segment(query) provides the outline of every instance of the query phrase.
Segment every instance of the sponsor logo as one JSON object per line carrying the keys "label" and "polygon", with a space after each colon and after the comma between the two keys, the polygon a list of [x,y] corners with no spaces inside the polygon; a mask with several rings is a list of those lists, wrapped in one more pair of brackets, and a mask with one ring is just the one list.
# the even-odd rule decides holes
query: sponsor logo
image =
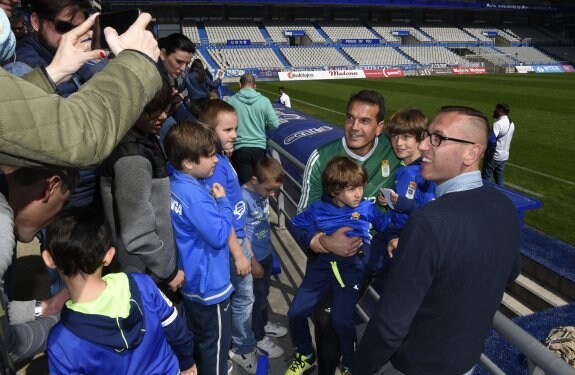
{"label": "sponsor logo", "polygon": [[233,213],[236,218],[239,219],[245,214],[246,210],[246,205],[244,201],[240,201],[235,205]]}
{"label": "sponsor logo", "polygon": [[301,138],[314,135],[333,130],[333,128],[329,126],[322,126],[318,128],[312,128],[299,131],[289,135],[284,139],[284,145],[287,145],[292,143],[296,141]]}
{"label": "sponsor logo", "polygon": [[291,79],[298,78],[311,78],[315,75],[313,73],[301,72],[288,72],[287,75],[287,77]]}
{"label": "sponsor logo", "polygon": [[349,76],[354,76],[359,77],[359,75],[358,71],[340,70],[333,70],[329,71],[329,73],[332,77]]}

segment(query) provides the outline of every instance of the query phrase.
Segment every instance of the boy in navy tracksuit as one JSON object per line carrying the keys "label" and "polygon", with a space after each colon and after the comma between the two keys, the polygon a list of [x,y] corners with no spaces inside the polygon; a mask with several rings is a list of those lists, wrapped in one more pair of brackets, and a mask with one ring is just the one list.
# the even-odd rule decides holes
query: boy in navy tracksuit
{"label": "boy in navy tracksuit", "polygon": [[196,374],[193,356],[193,339],[183,319],[169,300],[161,292],[148,275],[118,273],[101,276],[103,267],[109,265],[115,253],[111,231],[102,215],[92,209],[76,208],[63,212],[47,229],[47,251],[41,253],[48,268],[57,268],[71,296],[61,313],[61,321],[51,330],[47,344],[50,374]]}
{"label": "boy in navy tracksuit", "polygon": [[209,187],[204,180],[213,174],[217,161],[216,152],[219,141],[214,131],[205,125],[197,122],[179,122],[170,128],[166,136],[164,147],[173,170],[170,177],[172,202],[171,206],[172,222],[179,254],[180,268],[184,270],[185,278],[181,291],[188,325],[194,334],[195,358],[200,375],[222,375],[228,372],[227,356],[231,343],[231,319],[230,296],[234,289],[230,280],[229,250],[228,241],[233,224],[233,213],[228,199],[223,188],[218,182]]}
{"label": "boy in navy tracksuit", "polygon": [[[421,156],[418,147],[427,128],[428,121],[424,114],[418,109],[409,108],[394,113],[386,125],[386,131],[397,157],[401,160],[401,164],[396,173],[394,190],[391,194],[390,216],[391,224],[382,235],[387,243],[396,244],[401,230],[405,225],[410,215],[414,210],[435,198],[435,183],[424,179],[420,174]],[[379,203],[384,205],[389,203],[381,194],[378,198]],[[395,245],[392,245],[388,251],[391,258]]]}
{"label": "boy in navy tracksuit", "polygon": [[[292,340],[297,349],[294,361],[288,369],[286,375],[300,374],[315,365],[315,358],[307,320],[311,313],[324,295],[330,291],[334,294],[331,313],[332,323],[338,337],[342,354],[343,373],[352,371],[353,356],[356,341],[355,328],[353,321],[353,311],[358,298],[364,275],[365,260],[369,259],[369,246],[363,246],[355,256],[341,257],[328,252],[320,253],[315,262],[308,263],[304,278],[289,308],[288,315]],[[389,217],[379,211],[374,204],[363,198],[363,188],[367,181],[367,172],[350,157],[336,157],[329,162],[322,175],[322,183],[324,194],[322,201],[314,202],[303,212],[294,217],[291,222],[295,233],[304,229],[310,233],[322,232],[328,235],[345,226],[353,228],[347,235],[362,237],[365,244],[369,244],[370,240],[369,232],[372,224],[378,231],[383,231],[389,223]]]}

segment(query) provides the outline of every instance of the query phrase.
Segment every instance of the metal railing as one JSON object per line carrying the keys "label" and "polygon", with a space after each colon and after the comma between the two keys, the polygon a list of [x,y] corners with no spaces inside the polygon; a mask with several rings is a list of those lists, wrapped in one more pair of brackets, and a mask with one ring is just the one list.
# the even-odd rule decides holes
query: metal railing
{"label": "metal railing", "polygon": [[[492,327],[502,338],[506,340],[528,359],[528,375],[575,375],[575,369],[571,367],[563,360],[546,348],[535,338],[497,310],[493,320]],[[285,187],[281,188],[275,203],[280,228],[285,228],[286,221],[291,219],[292,214],[297,206],[297,197],[293,197]],[[268,139],[268,145],[274,157],[282,156],[282,161],[286,161],[303,173],[306,166],[276,143]],[[482,353],[479,362],[486,370],[495,375],[505,375],[505,372],[486,356]],[[301,192],[301,183],[286,171],[287,182]],[[367,288],[366,294],[376,302],[379,300],[379,294],[371,286]],[[358,304],[356,308],[358,314],[366,323],[369,319],[369,314]],[[288,202],[292,209],[285,206]]]}

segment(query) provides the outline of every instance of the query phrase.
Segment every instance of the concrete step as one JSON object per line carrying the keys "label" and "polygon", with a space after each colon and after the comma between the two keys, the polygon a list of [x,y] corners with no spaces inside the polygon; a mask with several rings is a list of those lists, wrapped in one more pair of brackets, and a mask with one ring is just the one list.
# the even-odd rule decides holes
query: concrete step
{"label": "concrete step", "polygon": [[524,289],[528,291],[539,298],[544,301],[552,307],[557,307],[565,305],[569,303],[569,301],[550,289],[534,279],[526,275],[522,274],[515,280],[515,283]]}
{"label": "concrete step", "polygon": [[[503,308],[508,310],[516,316],[523,316],[533,314],[534,312],[532,309],[513,296],[505,292],[501,303]],[[504,314],[507,315],[509,314]]]}

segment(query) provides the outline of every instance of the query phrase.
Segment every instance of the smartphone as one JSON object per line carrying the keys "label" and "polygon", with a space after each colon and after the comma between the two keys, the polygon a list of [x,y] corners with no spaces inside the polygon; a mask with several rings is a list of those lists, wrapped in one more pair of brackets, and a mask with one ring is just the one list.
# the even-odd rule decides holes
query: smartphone
{"label": "smartphone", "polygon": [[140,9],[135,8],[130,9],[100,14],[96,19],[93,29],[92,42],[92,49],[109,49],[103,30],[107,27],[111,27],[115,29],[119,35],[120,35],[127,31],[130,26],[135,22],[141,13]]}

